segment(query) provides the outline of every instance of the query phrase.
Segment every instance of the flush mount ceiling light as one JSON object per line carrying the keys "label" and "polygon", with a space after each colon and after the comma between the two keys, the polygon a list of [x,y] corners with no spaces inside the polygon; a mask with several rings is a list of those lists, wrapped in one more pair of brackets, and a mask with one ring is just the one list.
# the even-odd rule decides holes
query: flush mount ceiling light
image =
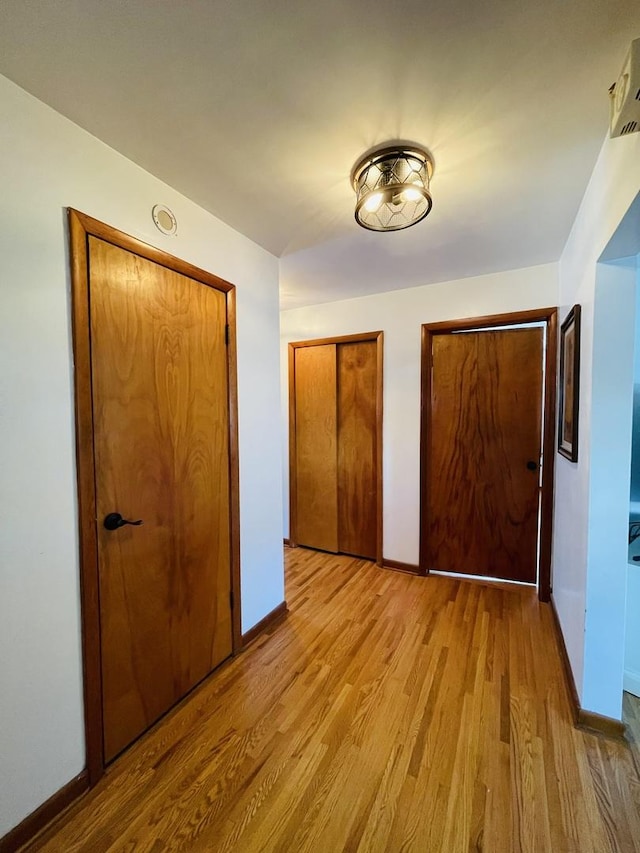
{"label": "flush mount ceiling light", "polygon": [[433,171],[433,161],[426,151],[416,147],[395,146],[379,149],[366,156],[357,164],[352,173],[352,184],[357,196],[355,215],[356,220],[362,227],[377,231],[391,231],[403,229],[415,224],[427,216],[432,206],[429,184]]}

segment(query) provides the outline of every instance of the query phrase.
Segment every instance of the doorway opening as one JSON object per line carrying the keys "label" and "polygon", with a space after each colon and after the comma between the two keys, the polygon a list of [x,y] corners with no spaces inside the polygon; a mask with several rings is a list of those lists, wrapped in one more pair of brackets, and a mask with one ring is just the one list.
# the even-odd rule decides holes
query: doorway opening
{"label": "doorway opening", "polygon": [[625,652],[623,690],[636,699],[637,715],[640,721],[640,252],[636,257],[635,317],[632,432],[629,515],[629,545],[627,573],[625,635]]}
{"label": "doorway opening", "polygon": [[634,374],[634,351],[637,339],[638,259],[640,252],[640,198],[639,194],[628,209],[597,261],[593,310],[591,388],[588,450],[589,456],[589,501],[586,599],[586,633],[582,704],[619,721],[631,697],[630,687],[636,688],[640,631],[638,574],[640,565],[631,559],[636,554],[635,541],[629,548],[630,528],[635,521],[634,491],[636,480],[633,435],[634,388],[638,381]]}

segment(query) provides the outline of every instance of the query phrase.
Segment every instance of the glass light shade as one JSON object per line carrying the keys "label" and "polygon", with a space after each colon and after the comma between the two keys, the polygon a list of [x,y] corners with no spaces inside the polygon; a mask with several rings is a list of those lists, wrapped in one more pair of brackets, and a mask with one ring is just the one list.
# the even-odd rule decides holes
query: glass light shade
{"label": "glass light shade", "polygon": [[374,152],[361,160],[352,173],[352,183],[357,196],[355,215],[356,221],[364,228],[377,231],[390,231],[404,229],[422,220],[431,210],[432,200],[429,190],[430,179],[433,172],[433,162],[425,151],[412,147],[387,147]]}

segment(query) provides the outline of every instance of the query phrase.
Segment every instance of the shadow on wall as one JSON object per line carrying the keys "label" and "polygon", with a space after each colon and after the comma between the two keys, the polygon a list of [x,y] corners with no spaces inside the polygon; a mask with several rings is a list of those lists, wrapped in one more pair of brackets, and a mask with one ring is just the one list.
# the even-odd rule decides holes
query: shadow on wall
{"label": "shadow on wall", "polygon": [[630,494],[629,519],[629,551],[628,556],[629,562],[640,562],[640,523],[640,383],[634,383],[633,405],[632,440]]}
{"label": "shadow on wall", "polygon": [[629,563],[635,558],[640,558],[640,504],[640,287],[636,284],[636,313],[634,359],[633,411],[632,420],[632,439],[629,519]]}
{"label": "shadow on wall", "polygon": [[[629,520],[630,528],[630,541],[633,534],[640,532],[640,255],[637,255],[636,260],[635,332],[634,347],[634,375],[633,398],[631,463]],[[640,556],[640,536],[636,536],[633,542],[629,542],[629,561],[631,562],[633,556]],[[636,525],[632,529],[631,525]]]}
{"label": "shadow on wall", "polygon": [[640,520],[640,383],[637,376],[634,385],[633,408],[632,447],[631,472],[630,499],[632,504],[637,504],[637,518],[633,520]]}
{"label": "shadow on wall", "polygon": [[630,539],[628,557],[630,565],[627,570],[627,585],[625,647],[624,690],[640,697],[640,534],[640,305],[640,254],[637,258],[635,347],[633,403],[632,437],[629,520],[630,526]]}

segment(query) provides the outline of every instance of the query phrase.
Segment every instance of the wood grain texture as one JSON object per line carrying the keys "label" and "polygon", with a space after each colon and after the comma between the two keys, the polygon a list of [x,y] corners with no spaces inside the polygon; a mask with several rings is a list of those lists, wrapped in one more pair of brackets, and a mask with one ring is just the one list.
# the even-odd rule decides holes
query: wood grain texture
{"label": "wood grain texture", "polygon": [[[543,462],[541,485],[540,550],[539,563],[538,594],[540,601],[549,602],[551,594],[551,567],[555,468],[557,355],[557,310],[554,306],[535,310],[466,318],[422,325],[421,368],[421,423],[420,488],[421,516],[429,502],[430,462],[428,456],[428,445],[431,391],[431,351],[433,335],[439,334],[532,323],[545,323],[546,329],[544,399]],[[425,526],[421,521],[420,540],[420,565],[422,574],[427,574],[429,562],[428,543],[425,534]]]}
{"label": "wood grain texture", "polygon": [[557,309],[548,310],[546,320],[545,371],[543,440],[543,463],[541,483],[541,515],[539,581],[538,587],[540,600],[546,602],[551,601],[551,572],[554,501],[555,451],[556,384],[558,339],[557,322]]}
{"label": "wood grain texture", "polygon": [[[95,445],[105,761],[110,760],[190,690],[232,652],[230,601],[231,575],[228,382],[225,338],[226,306],[225,294],[94,237],[90,237],[92,374]],[[117,511],[129,519],[143,519],[143,526],[107,531],[101,523],[105,515]]]}
{"label": "wood grain texture", "polygon": [[376,344],[373,340],[353,343],[342,343],[337,346],[338,405],[337,439],[338,449],[338,551],[375,560],[377,551],[377,469],[376,390],[377,368]]}
{"label": "wood grain texture", "polygon": [[99,586],[96,521],[95,460],[93,433],[93,409],[92,398],[87,231],[84,216],[71,208],[68,212],[71,263],[76,449],[79,542],[80,546],[80,579],[82,622],[83,685],[86,758],[89,785],[95,785],[104,772],[100,635]]}
{"label": "wood grain texture", "polygon": [[289,536],[284,544],[291,547],[297,547],[297,478],[296,449],[297,445],[296,416],[295,371],[295,359],[296,347],[290,342],[288,348],[288,413],[289,427],[288,444],[289,466]]}
{"label": "wood grain texture", "polygon": [[72,208],[68,208],[70,218],[77,223],[84,234],[90,234],[120,247],[141,257],[145,258],[194,280],[205,284],[210,287],[222,292],[227,292],[235,290],[235,286],[229,282],[180,258],[174,256],[100,221]]}
{"label": "wood grain texture", "polygon": [[228,395],[229,451],[229,489],[231,589],[233,600],[231,615],[233,653],[239,652],[242,647],[241,618],[241,578],[240,555],[240,516],[239,511],[240,497],[239,474],[239,441],[237,377],[236,290],[232,288],[226,292],[227,342]]}
{"label": "wood grain texture", "polygon": [[[288,544],[294,547],[298,544],[298,496],[297,447],[296,354],[302,350],[336,345],[336,407],[338,430],[336,444],[338,456],[336,472],[340,479],[340,444],[339,439],[341,415],[339,365],[341,348],[346,347],[366,345],[365,353],[371,346],[375,367],[373,388],[366,386],[365,407],[372,424],[362,424],[362,414],[355,411],[358,396],[365,387],[360,376],[357,380],[357,360],[350,364],[348,370],[355,370],[353,381],[348,378],[343,394],[347,409],[342,426],[347,442],[357,439],[363,443],[365,469],[373,468],[373,486],[367,490],[373,492],[372,503],[365,509],[368,516],[375,517],[375,538],[374,551],[367,543],[362,551],[382,565],[383,555],[383,494],[382,471],[383,379],[383,331],[365,333],[289,343],[289,463],[290,527]],[[345,488],[351,479],[358,488],[371,475],[368,470],[359,471],[355,453],[347,448],[343,458],[347,467],[342,476],[342,508],[338,509],[338,528],[342,522],[345,533],[342,544],[338,535],[337,551],[354,552],[353,537],[363,516],[360,494],[350,496]],[[370,460],[370,441],[374,442],[374,459]],[[365,534],[371,523],[365,516]],[[367,360],[366,371],[370,372],[373,366]],[[351,519],[343,520],[345,510]],[[303,495],[302,504],[308,499]]]}
{"label": "wood grain texture", "polygon": [[382,566],[384,549],[383,526],[383,429],[384,407],[384,336],[382,330],[376,334],[376,367],[377,371],[376,382],[376,441],[377,453],[376,462],[377,472],[376,495],[377,507],[376,562],[378,566]]}
{"label": "wood grain texture", "polygon": [[305,347],[311,347],[329,344],[336,344],[360,342],[373,340],[382,341],[383,331],[369,332],[323,338],[297,341],[290,345],[296,348]]}
{"label": "wood grain texture", "polygon": [[[261,636],[115,762],[104,781],[31,848],[52,853],[103,853],[107,851],[241,851],[245,853],[362,851],[529,853],[630,853],[640,852],[640,758],[637,735],[627,744],[594,736],[574,728],[552,626],[552,614],[531,588],[486,584],[439,576],[424,578],[379,570],[366,561],[297,549],[286,550],[288,617],[270,636]],[[635,714],[635,733],[640,716],[626,695],[625,712]]]}
{"label": "wood grain texture", "polygon": [[[432,356],[430,430],[427,438],[430,461],[429,501],[424,514],[429,569],[478,575],[535,583],[537,579],[537,558],[539,491],[538,465],[541,455],[542,411],[542,353],[543,335],[541,327],[432,336]],[[537,466],[533,472],[526,467],[529,461]]]}
{"label": "wood grain texture", "polygon": [[70,208],[68,212],[71,268],[74,366],[74,385],[76,420],[76,447],[80,552],[80,575],[86,758],[89,786],[95,786],[104,773],[98,558],[96,528],[95,464],[91,376],[91,347],[89,314],[90,294],[88,255],[88,237],[93,235],[164,267],[174,270],[224,294],[226,298],[229,341],[227,353],[229,420],[231,540],[231,583],[236,605],[232,612],[234,651],[241,647],[240,607],[239,522],[235,309],[235,287],[216,276]]}
{"label": "wood grain texture", "polygon": [[450,320],[434,323],[424,324],[433,334],[483,329],[504,326],[512,326],[516,324],[525,324],[546,321],[557,314],[557,310],[554,306],[526,311],[496,314]]}
{"label": "wood grain texture", "polygon": [[332,344],[319,346],[296,348],[294,376],[295,387],[296,517],[295,543],[332,552],[338,552],[337,388],[336,347]]}

